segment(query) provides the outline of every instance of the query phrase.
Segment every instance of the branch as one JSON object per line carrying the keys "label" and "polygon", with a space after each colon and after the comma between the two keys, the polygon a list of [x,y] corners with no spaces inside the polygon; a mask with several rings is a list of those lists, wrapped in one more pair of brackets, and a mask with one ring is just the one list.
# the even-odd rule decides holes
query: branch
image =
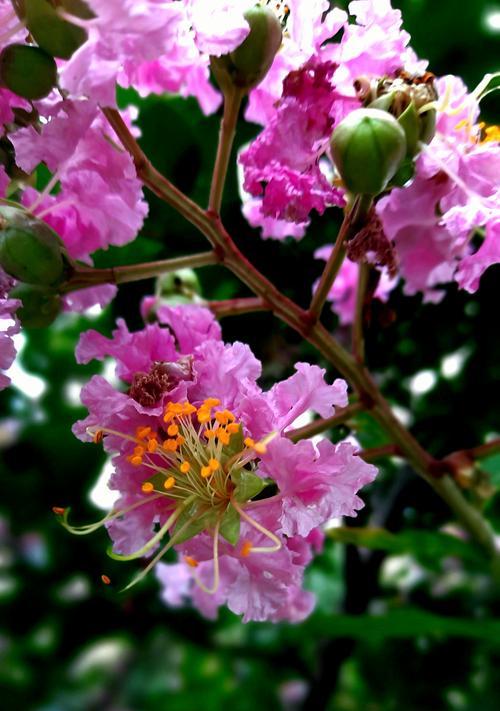
{"label": "branch", "polygon": [[288,438],[295,442],[304,439],[312,437],[325,431],[341,425],[345,423],[357,414],[365,409],[365,405],[360,402],[355,402],[342,409],[337,410],[336,414],[329,418],[318,419],[302,427],[291,430],[285,433]]}
{"label": "branch", "polygon": [[345,215],[333,249],[324,269],[317,288],[312,299],[309,310],[309,318],[312,323],[318,321],[331,288],[340,269],[345,256],[344,243],[358,231],[363,221],[368,213],[372,203],[372,198],[365,196],[357,196],[354,201],[350,209]]}
{"label": "branch", "polygon": [[401,456],[401,452],[397,445],[393,444],[387,444],[379,447],[369,448],[360,451],[358,454],[363,460],[370,463],[376,461],[381,458],[392,456]]}
{"label": "branch", "polygon": [[366,296],[370,271],[370,267],[367,263],[363,262],[359,264],[359,270],[356,299],[355,313],[352,330],[352,351],[355,358],[358,363],[363,363],[365,350],[364,331]]}
{"label": "branch", "polygon": [[236,126],[241,105],[245,92],[235,87],[230,91],[225,94],[224,109],[223,117],[221,123],[216,158],[212,177],[212,181],[210,190],[209,209],[215,213],[219,214],[222,202],[223,193],[233,144],[236,133]]}
{"label": "branch", "polygon": [[107,283],[118,284],[137,281],[158,276],[170,272],[185,268],[194,268],[217,264],[219,260],[213,251],[193,255],[145,263],[101,269],[90,268],[78,265],[70,280],[63,286],[62,293],[69,293],[77,290]]}
{"label": "branch", "polygon": [[238,298],[219,301],[211,301],[207,303],[207,307],[214,313],[216,317],[220,319],[229,316],[239,315],[256,312],[270,310],[270,306],[260,297],[249,297],[247,298]]}

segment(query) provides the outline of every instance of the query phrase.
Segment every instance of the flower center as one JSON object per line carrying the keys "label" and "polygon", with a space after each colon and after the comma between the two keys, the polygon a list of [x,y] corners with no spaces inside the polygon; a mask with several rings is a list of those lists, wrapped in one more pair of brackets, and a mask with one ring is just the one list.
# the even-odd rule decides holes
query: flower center
{"label": "flower center", "polygon": [[[206,592],[214,593],[218,586],[218,558],[219,536],[233,546],[239,544],[241,519],[272,541],[272,546],[256,547],[244,540],[238,552],[243,558],[252,553],[274,552],[281,548],[281,541],[245,511],[245,507],[270,484],[269,480],[264,480],[255,473],[257,456],[266,452],[266,443],[274,434],[259,443],[243,435],[243,428],[231,411],[220,408],[220,399],[208,397],[198,408],[187,401],[180,403],[169,402],[164,410],[162,426],[156,429],[148,425],[136,427],[135,436],[107,428],[89,431],[95,443],[100,443],[106,435],[118,436],[135,445],[126,459],[135,467],[143,469],[147,476],[139,483],[140,499],[126,508],[112,511],[103,520],[91,525],[76,527],[68,523],[69,509],[53,508],[54,512],[69,531],[81,535],[90,533],[111,520],[124,517],[132,510],[152,501],[165,501],[164,513],[166,520],[142,547],[129,555],[110,553],[111,558],[122,560],[132,560],[143,556],[157,547],[164,537],[168,535],[168,541],[130,585],[137,583],[172,546],[180,544],[204,531],[210,534],[213,540],[214,578],[212,588],[206,588],[193,573],[193,577]],[[187,563],[195,569],[197,562],[191,558]]]}

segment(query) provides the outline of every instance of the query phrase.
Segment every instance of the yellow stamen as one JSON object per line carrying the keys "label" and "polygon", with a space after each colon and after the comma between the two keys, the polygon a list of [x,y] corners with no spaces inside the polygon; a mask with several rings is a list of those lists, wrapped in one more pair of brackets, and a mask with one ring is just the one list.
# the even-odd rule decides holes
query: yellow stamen
{"label": "yellow stamen", "polygon": [[170,489],[174,487],[176,482],[175,478],[172,476],[171,476],[167,478],[163,485],[166,490]]}
{"label": "yellow stamen", "polygon": [[182,463],[179,468],[181,472],[182,473],[186,474],[187,473],[190,471],[191,467],[190,463],[187,461],[182,462]]}
{"label": "yellow stamen", "polygon": [[130,462],[135,466],[140,466],[142,463],[142,457],[138,455],[133,455],[135,456],[130,457]]}
{"label": "yellow stamen", "polygon": [[206,423],[211,420],[210,412],[206,408],[200,407],[198,410],[197,417],[200,424],[202,424]]}
{"label": "yellow stamen", "polygon": [[220,405],[220,399],[214,398],[208,398],[204,401],[203,405],[207,408],[215,407],[219,405]]}
{"label": "yellow stamen", "polygon": [[195,568],[198,567],[199,564],[197,560],[192,557],[188,556],[184,556],[184,560],[188,566]]}
{"label": "yellow stamen", "polygon": [[171,421],[176,417],[175,413],[171,412],[172,411],[167,411],[164,416],[163,419],[165,423],[167,423]]}
{"label": "yellow stamen", "polygon": [[173,452],[177,450],[178,446],[177,441],[174,439],[168,439],[163,442],[163,448],[168,451]]}
{"label": "yellow stamen", "polygon": [[173,424],[168,427],[167,432],[169,436],[174,437],[179,433],[179,428],[177,425]]}
{"label": "yellow stamen", "polygon": [[176,441],[179,447],[185,444],[185,439],[182,435],[178,435],[180,436],[177,436]]}
{"label": "yellow stamen", "polygon": [[190,415],[195,413],[196,411],[196,407],[191,404],[192,403],[187,402],[183,404],[183,407],[182,414],[186,415]]}
{"label": "yellow stamen", "polygon": [[240,427],[241,426],[237,423],[232,422],[227,425],[226,429],[229,434],[235,434],[239,432]]}
{"label": "yellow stamen", "polygon": [[140,456],[144,455],[145,451],[146,451],[144,447],[140,445],[139,445],[134,448],[134,455],[139,456]]}
{"label": "yellow stamen", "polygon": [[142,439],[146,438],[149,433],[150,435],[151,429],[151,427],[138,427],[136,431],[136,434],[138,439]]}
{"label": "yellow stamen", "polygon": [[212,474],[212,470],[210,466],[203,466],[201,469],[201,475],[203,478],[207,478],[208,477]]}
{"label": "yellow stamen", "polygon": [[157,450],[158,446],[158,442],[157,439],[150,439],[148,443],[147,449],[149,453],[153,453]]}
{"label": "yellow stamen", "polygon": [[206,429],[204,432],[204,434],[205,438],[209,440],[215,438],[216,436],[216,431],[215,431],[211,429]]}
{"label": "yellow stamen", "polygon": [[153,492],[154,490],[154,485],[150,482],[144,482],[141,487],[142,492],[148,494]]}
{"label": "yellow stamen", "polygon": [[246,447],[251,448],[253,449],[255,446],[255,442],[252,438],[248,437],[244,439],[244,443]]}
{"label": "yellow stamen", "polygon": [[217,459],[213,458],[212,457],[209,461],[208,465],[213,472],[217,471],[220,467],[221,466],[219,461]]}
{"label": "yellow stamen", "polygon": [[243,544],[241,548],[240,555],[243,557],[247,557],[250,553],[252,551],[253,545],[250,541],[246,540]]}

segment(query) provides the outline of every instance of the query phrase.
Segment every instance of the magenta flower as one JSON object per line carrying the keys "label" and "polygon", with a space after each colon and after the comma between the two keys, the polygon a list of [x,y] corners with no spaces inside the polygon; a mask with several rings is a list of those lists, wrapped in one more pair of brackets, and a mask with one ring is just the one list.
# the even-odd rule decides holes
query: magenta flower
{"label": "magenta flower", "polygon": [[[32,188],[26,188],[22,198],[23,204],[35,214],[43,219],[60,235],[73,258],[88,260],[90,253],[111,245],[122,245],[134,239],[142,226],[148,208],[143,196],[142,187],[130,156],[118,147],[118,142],[112,130],[93,103],[85,101],[76,102],[64,101],[53,106],[40,104],[40,110],[46,114],[47,121],[39,133],[31,127],[21,129],[9,136],[16,150],[16,163],[27,172],[31,172],[39,162],[44,162],[55,174],[52,183],[60,180],[60,190],[56,196],[37,192]],[[124,117],[131,123],[132,114]]]}
{"label": "magenta flower", "polygon": [[20,331],[20,325],[15,315],[15,311],[21,306],[21,302],[17,299],[13,299],[9,298],[9,293],[15,283],[0,267],[0,390],[6,388],[10,383],[10,379],[2,371],[7,370],[15,360],[16,352],[12,337]]}
{"label": "magenta flower", "polygon": [[329,116],[337,96],[330,81],[337,66],[331,63],[321,63],[312,58],[301,70],[291,73],[286,79],[283,86],[283,95],[275,114],[262,132],[246,151],[240,155],[240,161],[244,168],[244,190],[256,197],[262,195],[262,212],[264,216],[299,223],[305,223],[314,207],[321,215],[328,205],[343,205],[343,199],[339,191],[332,187],[319,168],[319,158],[324,153],[333,128],[333,119]]}
{"label": "magenta flower", "polygon": [[[445,294],[438,287],[455,279],[462,288],[473,291],[478,288],[480,277],[487,267],[498,262],[498,251],[494,245],[495,226],[500,216],[500,151],[498,129],[475,123],[480,112],[476,98],[468,93],[462,81],[455,77],[445,77],[437,82],[441,97],[438,103],[437,131],[434,139],[417,161],[415,178],[407,187],[393,190],[378,202],[377,211],[387,236],[394,241],[400,264],[401,273],[405,280],[405,293],[412,294],[422,291],[425,300],[436,302]],[[478,228],[485,228],[488,238],[475,255],[471,255],[470,241]]]}
{"label": "magenta flower", "polygon": [[[321,368],[298,362],[295,374],[264,393],[257,383],[262,367],[248,347],[240,343],[224,344],[211,312],[199,307],[161,308],[158,313],[162,326],[155,324],[131,334],[121,321],[111,340],[93,331],[83,334],[76,352],[79,363],[111,355],[117,360],[117,374],[127,385],[127,392],[118,391],[97,375],[81,391],[90,416],[74,425],[74,433],[83,440],[103,441],[115,467],[110,486],[121,494],[116,506],[104,521],[113,542],[113,557],[129,560],[146,556],[150,560],[138,580],[172,548],[178,552],[178,563],[158,566],[157,573],[164,587],[163,599],[175,607],[189,599],[205,615],[212,618],[222,603],[245,620],[301,620],[313,609],[313,596],[302,589],[303,571],[321,540],[320,528],[331,516],[352,515],[363,505],[356,492],[375,477],[376,469],[359,458],[351,444],[333,445],[325,440],[316,448],[311,442],[292,443],[284,433],[298,416],[310,409],[325,417],[347,404],[346,383],[340,379],[328,386]],[[70,526],[65,512],[61,522],[71,530]],[[77,530],[89,533],[95,525]]]}

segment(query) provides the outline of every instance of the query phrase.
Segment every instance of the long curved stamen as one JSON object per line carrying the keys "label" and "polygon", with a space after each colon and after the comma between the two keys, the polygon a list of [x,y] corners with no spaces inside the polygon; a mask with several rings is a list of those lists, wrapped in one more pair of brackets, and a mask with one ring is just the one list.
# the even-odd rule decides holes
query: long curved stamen
{"label": "long curved stamen", "polygon": [[220,581],[219,559],[218,550],[218,545],[220,522],[220,518],[216,524],[213,536],[213,580],[212,585],[210,588],[204,585],[197,574],[193,572],[193,577],[197,585],[207,594],[215,594],[218,589]]}
{"label": "long curved stamen", "polygon": [[274,542],[274,546],[270,547],[252,547],[250,552],[259,553],[270,553],[279,551],[282,547],[281,541],[271,532],[247,514],[234,498],[232,498],[231,503],[243,519],[247,521],[252,526],[268,538]]}
{"label": "long curved stamen", "polygon": [[186,500],[184,504],[176,509],[167,520],[166,522],[152,538],[143,546],[132,554],[124,555],[111,552],[109,554],[112,559],[122,561],[134,560],[143,556],[147,553],[162,539],[179,517],[183,511],[195,498],[191,497]]}
{"label": "long curved stamen", "polygon": [[177,542],[177,541],[187,528],[192,524],[194,519],[191,518],[177,531],[163,548],[157,553],[143,570],[136,576],[132,580],[126,587],[121,590],[121,592],[125,592],[140,582],[161,559]]}
{"label": "long curved stamen", "polygon": [[94,523],[80,526],[73,526],[68,523],[68,516],[70,512],[70,508],[64,509],[60,519],[60,522],[63,527],[74,535],[87,535],[97,530],[107,523],[120,517],[145,504],[161,498],[162,494],[160,494],[153,496],[149,496],[123,509],[116,511],[112,511],[109,513],[102,519]]}

